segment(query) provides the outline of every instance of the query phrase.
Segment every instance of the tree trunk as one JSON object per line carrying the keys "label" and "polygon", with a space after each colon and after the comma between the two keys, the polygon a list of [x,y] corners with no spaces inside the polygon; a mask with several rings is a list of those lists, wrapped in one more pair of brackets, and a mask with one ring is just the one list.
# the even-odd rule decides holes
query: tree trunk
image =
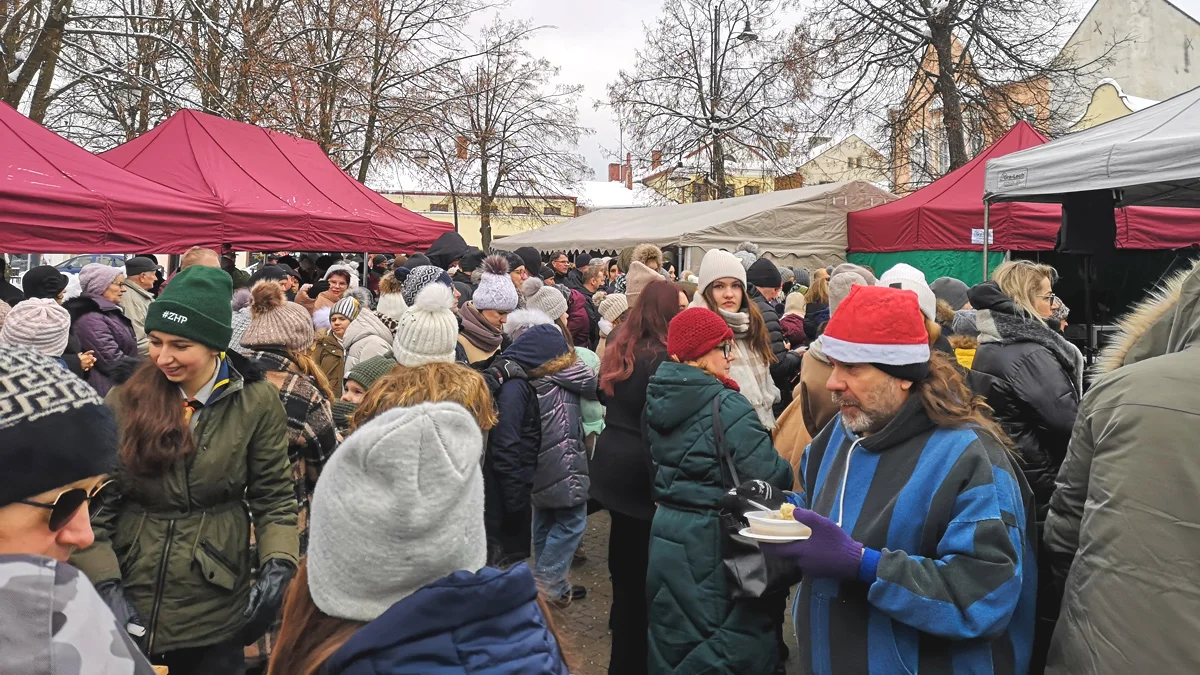
{"label": "tree trunk", "polygon": [[492,202],[492,198],[489,191],[488,168],[488,156],[481,148],[480,161],[480,219],[481,249],[486,252],[490,247],[492,236],[492,231],[490,219]]}
{"label": "tree trunk", "polygon": [[932,39],[938,58],[938,77],[934,86],[942,102],[943,122],[944,132],[947,136],[950,162],[950,167],[939,167],[939,172],[944,175],[966,164],[969,160],[967,155],[963,121],[962,98],[957,86],[956,66],[952,48],[952,35],[948,26],[932,26]]}
{"label": "tree trunk", "polygon": [[725,160],[723,146],[719,135],[714,138],[712,146],[711,167],[711,172],[715,185],[716,199],[722,199],[729,196],[726,180],[725,167]]}
{"label": "tree trunk", "polygon": [[58,58],[60,54],[66,14],[71,10],[69,1],[62,7],[62,11],[50,17],[47,21],[44,29],[48,39],[48,48],[38,74],[38,80],[32,96],[29,117],[34,121],[42,123],[51,100],[49,96],[55,73]]}
{"label": "tree trunk", "polygon": [[367,180],[368,173],[373,154],[372,147],[375,141],[374,137],[378,118],[377,112],[377,106],[373,103],[370,107],[370,112],[368,116],[360,158],[360,164],[358,174],[358,178],[359,182],[365,184]]}

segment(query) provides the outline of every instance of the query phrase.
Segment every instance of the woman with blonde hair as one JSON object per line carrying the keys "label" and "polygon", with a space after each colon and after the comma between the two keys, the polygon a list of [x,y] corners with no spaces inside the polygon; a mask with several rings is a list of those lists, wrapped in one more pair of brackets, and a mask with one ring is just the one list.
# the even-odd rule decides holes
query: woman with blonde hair
{"label": "woman with blonde hair", "polygon": [[419,366],[394,368],[392,372],[376,380],[369,389],[351,418],[350,427],[352,432],[384,412],[393,408],[410,407],[419,403],[448,401],[457,403],[465,408],[472,414],[481,430],[486,432],[495,426],[497,419],[488,387],[483,376],[473,368],[459,363],[433,362]]}

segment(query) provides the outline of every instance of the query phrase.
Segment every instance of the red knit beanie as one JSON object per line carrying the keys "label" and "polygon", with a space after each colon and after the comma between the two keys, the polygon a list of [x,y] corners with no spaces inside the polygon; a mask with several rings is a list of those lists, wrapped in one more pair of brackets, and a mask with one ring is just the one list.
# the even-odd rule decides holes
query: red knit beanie
{"label": "red knit beanie", "polygon": [[667,345],[668,355],[682,362],[698,360],[714,349],[724,341],[733,339],[733,332],[722,318],[707,308],[692,307],[682,312],[672,319],[669,324]]}

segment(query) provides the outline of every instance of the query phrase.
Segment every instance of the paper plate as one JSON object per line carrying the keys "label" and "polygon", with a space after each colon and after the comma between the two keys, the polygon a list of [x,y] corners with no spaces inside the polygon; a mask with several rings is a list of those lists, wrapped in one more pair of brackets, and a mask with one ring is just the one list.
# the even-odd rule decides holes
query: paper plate
{"label": "paper plate", "polygon": [[777,536],[757,534],[751,531],[748,526],[739,531],[739,535],[756,541],[774,543],[787,543],[796,541],[807,540],[811,536],[810,534],[794,536]]}

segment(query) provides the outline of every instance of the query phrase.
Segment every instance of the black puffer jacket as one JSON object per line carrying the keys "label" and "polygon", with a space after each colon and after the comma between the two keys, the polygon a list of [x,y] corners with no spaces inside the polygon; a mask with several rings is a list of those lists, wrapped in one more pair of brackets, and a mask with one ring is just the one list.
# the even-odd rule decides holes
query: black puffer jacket
{"label": "black puffer jacket", "polygon": [[976,324],[980,331],[979,344],[971,370],[984,374],[984,397],[994,411],[994,416],[1011,438],[1022,460],[1021,467],[1034,493],[1038,508],[1037,521],[1043,521],[1049,500],[1055,489],[1055,479],[1065,456],[1080,401],[1080,379],[1082,371],[1082,355],[1060,335],[1043,324],[1021,313],[1013,301],[992,281],[972,288],[968,296],[972,306],[977,309]]}
{"label": "black puffer jacket", "polygon": [[762,315],[769,334],[771,349],[776,361],[770,365],[770,371],[774,382],[781,394],[781,400],[774,407],[774,412],[777,417],[793,401],[792,392],[799,380],[802,356],[787,349],[785,345],[778,315],[774,308],[755,286],[749,286],[748,295]]}

